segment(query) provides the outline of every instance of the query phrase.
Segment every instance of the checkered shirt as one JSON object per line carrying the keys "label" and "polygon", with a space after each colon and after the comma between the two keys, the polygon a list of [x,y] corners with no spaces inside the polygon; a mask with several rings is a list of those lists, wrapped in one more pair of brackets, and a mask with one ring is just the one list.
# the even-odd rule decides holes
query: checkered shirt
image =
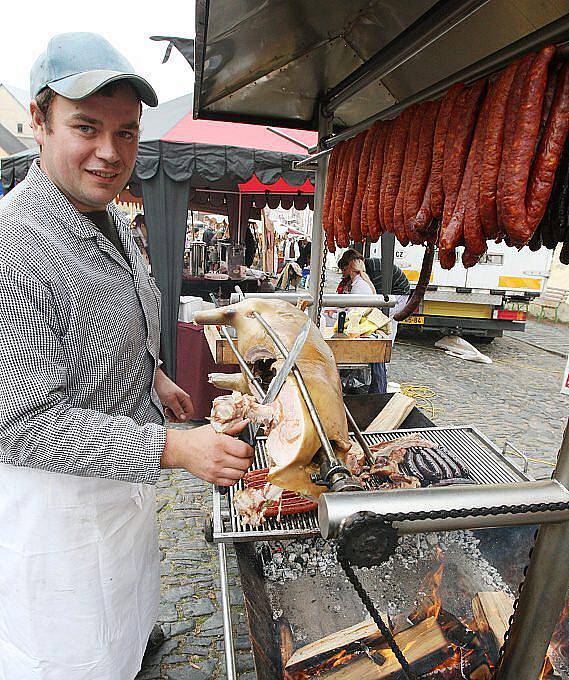
{"label": "checkered shirt", "polygon": [[25,179],[0,202],[0,473],[3,464],[26,466],[58,473],[155,484],[166,437],[162,408],[153,384],[158,361],[160,318],[160,295],[134,242],[125,216],[112,203],[108,206],[127,255],[128,263],[89,219],[82,215],[43,173],[36,161]]}

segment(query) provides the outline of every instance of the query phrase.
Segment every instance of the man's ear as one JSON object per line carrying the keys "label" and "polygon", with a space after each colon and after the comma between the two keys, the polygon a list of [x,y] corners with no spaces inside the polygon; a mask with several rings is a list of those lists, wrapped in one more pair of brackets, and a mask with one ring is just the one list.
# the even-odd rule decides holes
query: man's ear
{"label": "man's ear", "polygon": [[40,147],[44,145],[44,140],[47,133],[47,123],[42,113],[39,109],[35,100],[35,99],[30,102],[31,125],[35,141]]}

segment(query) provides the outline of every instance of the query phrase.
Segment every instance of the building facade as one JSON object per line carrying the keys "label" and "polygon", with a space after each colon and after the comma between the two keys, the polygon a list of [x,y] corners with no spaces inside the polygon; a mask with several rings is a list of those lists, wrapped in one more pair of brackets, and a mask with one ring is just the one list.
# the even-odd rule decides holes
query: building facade
{"label": "building facade", "polygon": [[31,128],[31,119],[29,111],[29,98],[24,90],[12,86],[5,83],[0,83],[0,124],[10,133],[24,144],[28,148],[35,146]]}

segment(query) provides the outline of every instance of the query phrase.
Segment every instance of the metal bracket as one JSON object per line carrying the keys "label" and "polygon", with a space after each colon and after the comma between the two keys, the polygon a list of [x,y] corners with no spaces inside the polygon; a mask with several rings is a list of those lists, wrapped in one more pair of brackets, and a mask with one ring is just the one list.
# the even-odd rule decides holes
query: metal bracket
{"label": "metal bracket", "polygon": [[527,473],[529,466],[529,461],[528,456],[511,443],[510,441],[506,440],[504,443],[502,450],[502,456],[510,455],[507,450],[508,448],[512,449],[515,453],[515,457],[519,457],[523,459],[524,463],[523,472]]}

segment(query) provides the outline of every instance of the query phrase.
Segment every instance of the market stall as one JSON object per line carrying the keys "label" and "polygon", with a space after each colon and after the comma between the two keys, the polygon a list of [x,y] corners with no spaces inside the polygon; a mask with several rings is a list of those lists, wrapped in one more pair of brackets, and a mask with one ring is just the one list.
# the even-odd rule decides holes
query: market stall
{"label": "market stall", "polygon": [[[465,265],[473,266],[487,238],[502,238],[515,247],[534,237],[546,245],[565,239],[567,205],[554,184],[567,185],[565,162],[561,159],[569,120],[564,42],[569,38],[569,5],[550,2],[523,7],[500,1],[479,2],[359,3],[304,3],[292,11],[287,3],[264,3],[251,13],[236,5],[227,13],[206,0],[197,0],[197,18],[195,115],[208,119],[244,121],[319,130],[319,142],[312,157],[295,165],[317,167],[313,243],[322,242],[325,230],[329,249],[366,238],[388,242],[397,229],[407,229],[407,208],[414,221],[424,204],[431,212],[423,225],[412,223],[427,248],[420,285],[425,288],[436,245],[447,267],[453,266],[456,249],[466,240]],[[542,498],[533,483],[508,477],[501,486],[480,477],[467,495],[466,485],[443,493],[414,489],[387,494],[375,491],[340,494],[331,489],[320,497],[317,524],[322,537],[338,538],[347,551],[352,526],[354,543],[340,561],[386,642],[388,657],[348,662],[338,657],[322,677],[414,677],[416,672],[443,668],[437,662],[424,668],[425,656],[410,654],[412,667],[401,651],[405,637],[396,641],[367,595],[375,586],[367,580],[365,590],[350,564],[374,565],[374,551],[396,539],[397,530],[425,531],[538,522],[542,525],[512,623],[503,630],[507,644],[493,661],[497,678],[531,680],[541,676],[549,640],[563,606],[568,584],[567,570],[559,567],[558,556],[568,548],[569,436],[565,437],[553,481]],[[493,143],[502,158],[498,169],[503,175],[489,205],[498,208],[501,233],[481,231],[481,165],[493,155],[480,144],[497,125],[503,136]],[[426,191],[433,174],[437,123],[446,101],[444,140],[448,153],[443,207],[436,207]],[[233,498],[224,501],[214,491],[214,524],[230,540],[248,542],[261,537],[259,531],[240,531]],[[295,520],[272,520],[262,538],[268,540],[288,528],[297,539],[313,528],[309,514]],[[454,431],[446,442],[446,449],[471,453],[480,472],[484,455]],[[318,321],[323,277],[312,277],[313,320]],[[275,677],[275,665],[269,672],[259,644],[258,677]],[[275,38],[270,46],[257,42],[251,32],[261,28]],[[492,455],[483,463],[492,477],[505,463]],[[259,622],[259,609],[251,593],[250,621]],[[555,527],[545,516],[533,513],[560,511]],[[324,253],[314,248],[312,262],[319,270]],[[262,626],[253,630],[263,636],[263,651],[271,630]],[[465,212],[472,199],[475,220],[465,223]],[[458,90],[462,92],[457,110],[447,100]],[[260,443],[254,467],[267,463]],[[516,89],[505,85],[506,75],[515,74]],[[456,669],[463,678],[463,653],[459,653]],[[398,658],[397,672],[391,668],[389,654]],[[217,535],[223,568],[223,536]],[[324,615],[318,601],[311,602],[318,615]],[[454,677],[452,663],[441,677]],[[441,427],[428,434],[447,437]],[[228,677],[234,677],[228,649]],[[419,191],[406,193],[410,182]],[[384,281],[384,292],[390,292],[390,281]],[[374,162],[365,162],[364,148]],[[394,498],[403,501],[394,512]],[[405,312],[412,313],[417,296]],[[226,610],[226,634],[231,636]],[[272,589],[272,606],[279,597]],[[389,664],[386,676],[378,669]],[[418,235],[402,231],[410,240]],[[283,588],[281,603],[288,601]]]}

